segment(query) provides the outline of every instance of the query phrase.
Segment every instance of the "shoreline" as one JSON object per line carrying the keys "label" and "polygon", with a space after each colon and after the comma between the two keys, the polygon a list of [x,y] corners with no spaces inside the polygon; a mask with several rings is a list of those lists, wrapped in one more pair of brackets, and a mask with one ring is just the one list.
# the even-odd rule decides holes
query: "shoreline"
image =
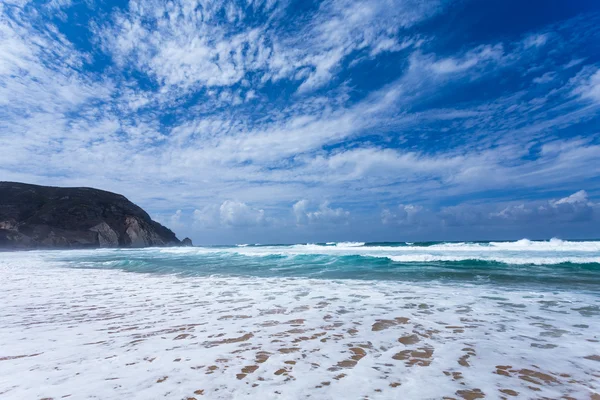
{"label": "shoreline", "polygon": [[[0,297],[3,322],[0,326],[0,348],[11,349],[10,354],[0,354],[0,371],[8,384],[0,389],[7,398],[63,397],[147,398],[165,395],[170,398],[277,398],[281,396],[332,399],[348,393],[384,399],[402,396],[409,398],[495,398],[517,392],[521,396],[580,397],[593,396],[600,325],[597,317],[598,297],[580,293],[490,289],[486,287],[434,286],[397,282],[224,277],[184,277],[173,275],[133,274],[116,270],[63,268],[51,263],[25,265],[3,260],[0,254],[0,271],[9,278]],[[28,370],[27,381],[21,379]],[[77,286],[64,284],[77,281]]]}

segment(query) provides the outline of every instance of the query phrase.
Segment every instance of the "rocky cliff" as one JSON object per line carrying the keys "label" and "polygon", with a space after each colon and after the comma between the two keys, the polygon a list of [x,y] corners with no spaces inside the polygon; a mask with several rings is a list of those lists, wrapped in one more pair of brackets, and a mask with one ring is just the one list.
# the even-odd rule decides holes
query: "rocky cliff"
{"label": "rocky cliff", "polygon": [[[0,248],[82,248],[105,247],[135,247],[180,245],[181,243],[172,231],[151,219],[145,211],[121,195],[92,188],[67,188],[42,186],[11,182],[0,182]],[[185,244],[191,244],[187,238]]]}

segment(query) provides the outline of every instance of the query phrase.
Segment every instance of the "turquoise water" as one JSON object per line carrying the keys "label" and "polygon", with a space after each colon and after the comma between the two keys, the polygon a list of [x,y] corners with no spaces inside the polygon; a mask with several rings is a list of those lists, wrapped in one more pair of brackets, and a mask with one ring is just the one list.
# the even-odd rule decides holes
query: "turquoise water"
{"label": "turquoise water", "polygon": [[248,245],[181,248],[121,249],[57,252],[54,258],[76,268],[116,269],[133,272],[171,274],[190,276],[299,277],[322,279],[348,279],[415,282],[430,281],[453,283],[486,284],[509,286],[524,286],[569,289],[595,290],[600,289],[600,241],[569,242],[554,239],[550,241],[481,242],[459,243],[428,242],[420,243],[336,243],[285,245]]}

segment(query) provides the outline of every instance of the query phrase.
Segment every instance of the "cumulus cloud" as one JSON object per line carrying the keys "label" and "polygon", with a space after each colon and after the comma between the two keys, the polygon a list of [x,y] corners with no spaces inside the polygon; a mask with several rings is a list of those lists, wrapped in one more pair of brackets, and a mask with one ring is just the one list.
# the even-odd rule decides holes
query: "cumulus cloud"
{"label": "cumulus cloud", "polygon": [[313,224],[347,224],[350,216],[350,212],[345,210],[342,208],[334,208],[330,207],[330,203],[327,201],[322,202],[316,209],[310,209],[310,202],[307,200],[300,200],[293,205],[293,211],[298,225]]}
{"label": "cumulus cloud", "polygon": [[397,208],[391,209],[384,209],[381,214],[381,219],[383,224],[390,224],[405,225],[420,226],[429,223],[431,218],[431,211],[430,211],[419,205],[408,205],[400,204]]}
{"label": "cumulus cloud", "polygon": [[221,224],[233,227],[244,227],[264,224],[266,220],[264,210],[253,208],[242,202],[227,200],[221,204],[219,211]]}
{"label": "cumulus cloud", "polygon": [[176,210],[176,211],[169,219],[168,226],[171,226],[175,228],[181,226],[182,222],[181,220],[182,214],[182,210]]}
{"label": "cumulus cloud", "polygon": [[220,222],[219,217],[219,207],[215,205],[206,205],[199,209],[195,209],[192,214],[194,224],[204,228],[217,228]]}
{"label": "cumulus cloud", "polygon": [[244,228],[265,225],[268,221],[264,210],[252,207],[243,202],[231,200],[225,200],[219,205],[208,205],[194,210],[192,215],[194,224],[206,228],[228,227],[239,228]]}
{"label": "cumulus cloud", "polygon": [[488,215],[490,219],[495,220],[516,222],[525,222],[529,221],[550,223],[548,222],[567,222],[590,221],[599,215],[596,214],[600,211],[599,204],[590,202],[586,191],[582,190],[569,196],[556,200],[550,200],[546,202],[537,203],[510,205],[498,212],[493,212]]}
{"label": "cumulus cloud", "polygon": [[296,223],[299,225],[303,225],[307,223],[308,222],[308,218],[307,209],[309,204],[308,200],[303,199],[295,203],[292,208],[296,219]]}
{"label": "cumulus cloud", "polygon": [[441,216],[445,222],[456,224],[472,223],[485,224],[520,224],[524,223],[543,224],[590,222],[600,216],[600,204],[589,201],[586,191],[582,190],[563,198],[544,201],[533,201],[510,204],[498,210],[489,210],[489,208],[496,208],[497,206],[488,206],[487,213],[484,207],[473,207],[476,211],[470,215],[475,215],[475,221],[463,217],[469,208],[464,206],[445,209]]}
{"label": "cumulus cloud", "polygon": [[415,228],[427,227],[435,229],[435,227],[477,227],[518,226],[524,224],[542,225],[589,222],[600,218],[600,203],[591,202],[586,191],[582,190],[563,198],[540,201],[533,201],[513,203],[502,205],[493,203],[489,204],[471,204],[465,203],[436,210],[432,210],[418,205],[407,205],[401,204],[394,208],[385,208],[381,214],[381,220],[384,225],[398,225]]}
{"label": "cumulus cloud", "polygon": [[550,204],[554,206],[558,206],[562,204],[580,204],[588,206],[594,205],[588,199],[588,195],[585,190],[581,190],[569,196],[555,201],[551,201]]}

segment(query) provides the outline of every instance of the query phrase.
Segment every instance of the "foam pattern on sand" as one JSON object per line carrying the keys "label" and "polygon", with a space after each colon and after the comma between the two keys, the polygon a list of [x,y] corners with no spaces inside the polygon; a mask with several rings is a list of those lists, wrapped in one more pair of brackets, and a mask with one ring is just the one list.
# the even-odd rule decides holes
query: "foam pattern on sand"
{"label": "foam pattern on sand", "polygon": [[600,398],[600,299],[597,293],[500,289],[482,285],[447,285],[393,281],[325,280],[290,278],[221,277],[136,274],[114,270],[64,268],[61,262],[47,261],[37,253],[0,253],[0,274],[3,278],[0,294],[0,397],[4,399],[78,398],[121,399],[255,399],[319,399],[536,398]]}

